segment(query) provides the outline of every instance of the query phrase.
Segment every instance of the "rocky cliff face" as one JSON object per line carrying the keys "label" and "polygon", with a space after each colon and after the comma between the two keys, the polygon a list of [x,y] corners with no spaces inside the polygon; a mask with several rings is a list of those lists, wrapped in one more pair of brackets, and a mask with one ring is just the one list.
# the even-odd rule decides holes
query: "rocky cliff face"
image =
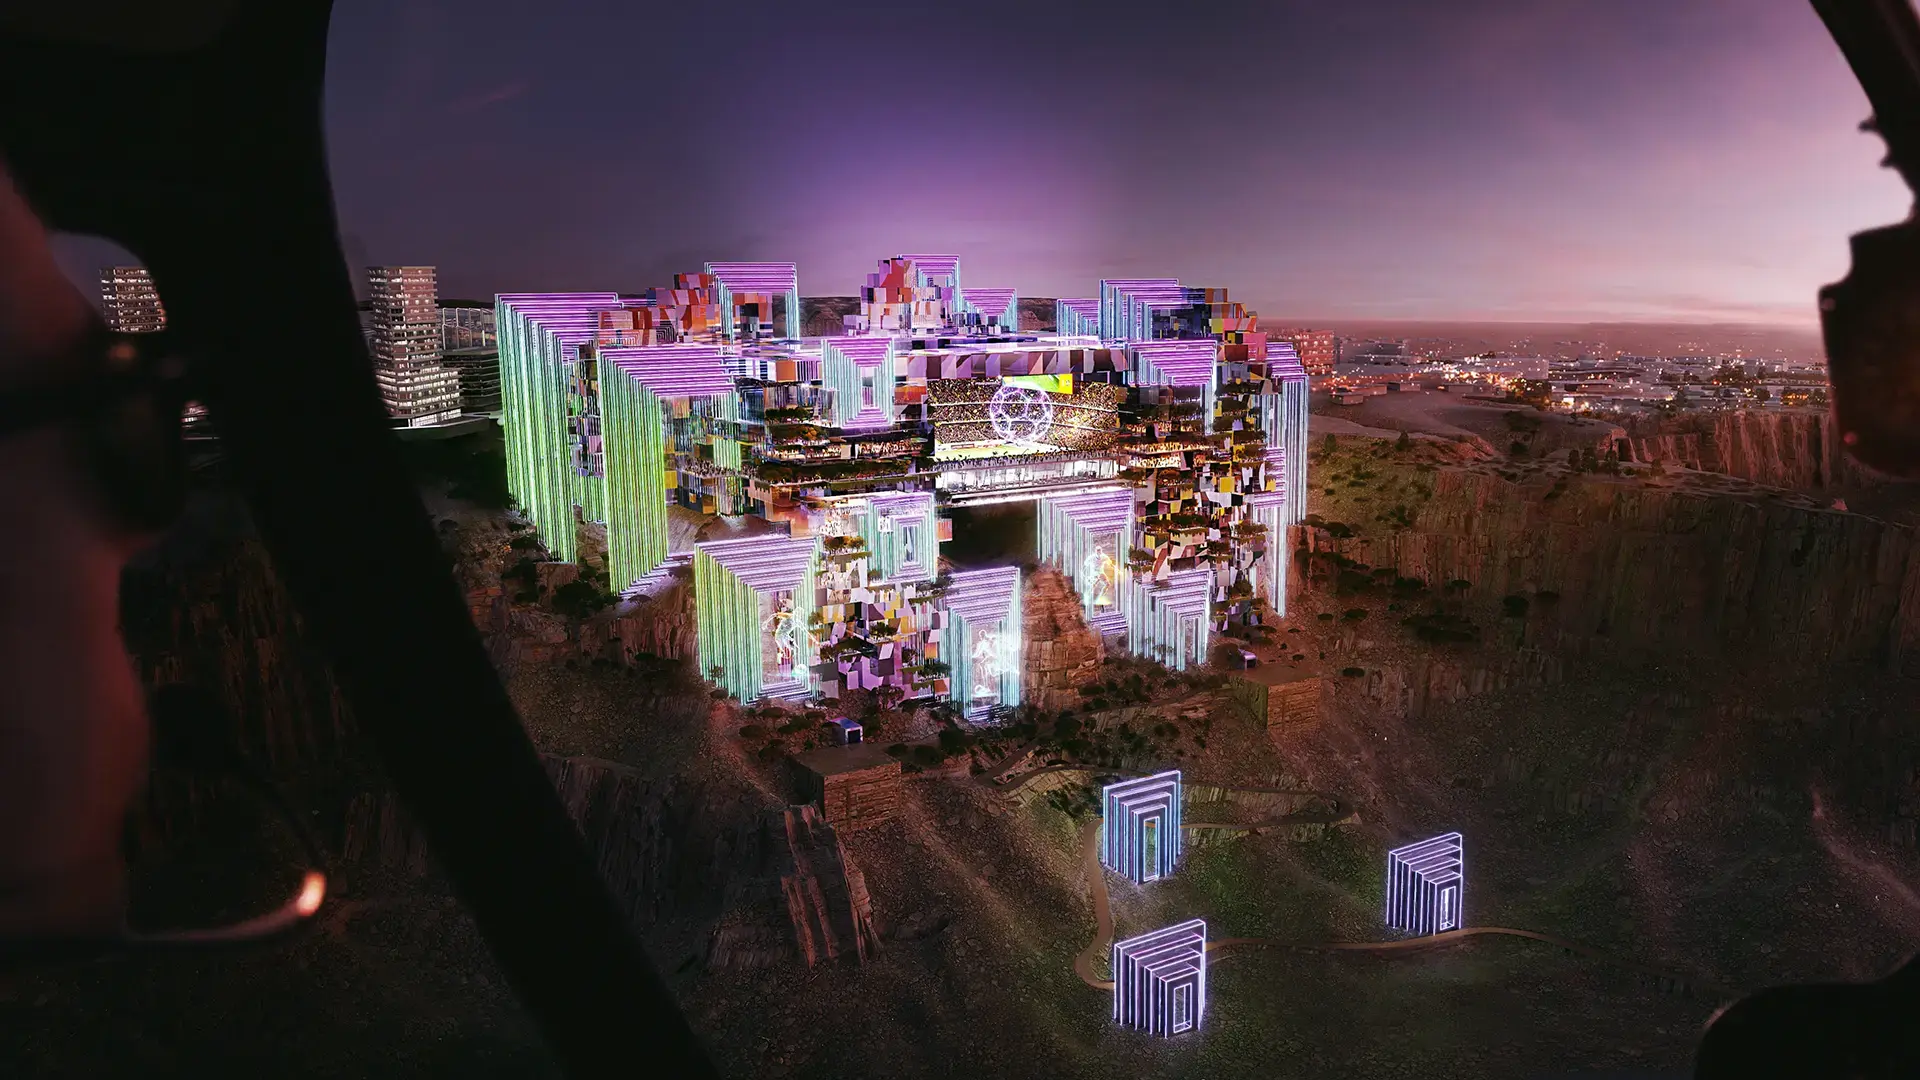
{"label": "rocky cliff face", "polygon": [[795,806],[769,814],[739,832],[721,921],[710,936],[707,963],[712,968],[758,967],[798,958],[809,968],[822,961],[845,960],[864,962],[881,949],[864,877],[834,832],[812,806]]}
{"label": "rocky cliff face", "polygon": [[122,580],[122,627],[127,646],[147,687],[188,682],[216,693],[234,724],[233,738],[249,756],[279,774],[335,765],[359,756],[355,729],[326,660],[304,638],[291,604],[273,574],[265,550],[252,535],[242,512],[223,500],[196,500],[174,536],[130,565]]}
{"label": "rocky cliff face", "polygon": [[1367,668],[1359,692],[1375,706],[1395,715],[1415,719],[1423,718],[1437,706],[1517,686],[1549,685],[1561,681],[1562,665],[1558,658],[1534,649],[1522,649],[1512,653],[1470,660],[1439,654],[1423,656],[1408,664],[1389,663]]}
{"label": "rocky cliff face", "polygon": [[1027,702],[1047,711],[1077,706],[1082,700],[1077,689],[1095,674],[1104,655],[1103,642],[1084,622],[1081,599],[1064,576],[1052,568],[1041,568],[1025,577],[1022,599],[1022,689]]}
{"label": "rocky cliff face", "polygon": [[1547,476],[1512,481],[1487,471],[1444,469],[1435,474],[1432,496],[1419,509],[1412,528],[1340,539],[1309,527],[1298,537],[1311,549],[1338,551],[1361,563],[1437,585],[1458,579],[1473,583],[1470,596],[1492,611],[1504,596],[1558,594],[1551,603],[1535,602],[1524,622],[1523,643],[1575,650],[1600,642],[1657,653],[1697,653],[1770,663],[1817,664],[1846,660],[1898,667],[1920,663],[1920,548],[1913,529],[1860,515],[1814,509],[1804,501],[1751,490],[1722,494],[1592,476],[1570,476],[1556,495]]}
{"label": "rocky cliff face", "polygon": [[1879,482],[1876,475],[1844,453],[1830,413],[1801,409],[1724,411],[1683,417],[1650,431],[1640,431],[1629,437],[1635,461],[1659,462],[1728,475],[1772,486],[1809,490],[1859,487]]}
{"label": "rocky cliff face", "polygon": [[[755,812],[753,794],[683,781],[680,777],[652,779],[631,768],[596,759],[545,755],[548,772],[614,894],[636,927],[647,928],[668,919],[718,920],[709,938],[708,961],[714,967],[757,967],[799,960],[807,965],[835,959],[866,960],[879,949],[879,936],[862,872],[842,846],[834,829],[809,805]],[[348,866],[394,869],[424,876],[433,870],[425,844],[392,795],[378,791],[357,797],[349,807],[341,847]]]}

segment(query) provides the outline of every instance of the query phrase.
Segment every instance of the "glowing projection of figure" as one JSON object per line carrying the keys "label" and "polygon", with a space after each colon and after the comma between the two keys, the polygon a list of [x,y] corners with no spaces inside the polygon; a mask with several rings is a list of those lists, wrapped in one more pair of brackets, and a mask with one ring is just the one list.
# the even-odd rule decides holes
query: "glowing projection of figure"
{"label": "glowing projection of figure", "polygon": [[997,436],[1002,440],[1023,445],[1040,444],[1050,430],[1053,420],[1053,404],[1046,391],[1035,387],[1003,384],[995,392],[988,405],[988,417]]}
{"label": "glowing projection of figure", "polygon": [[784,670],[791,667],[797,655],[800,629],[791,607],[791,598],[782,597],[778,608],[771,617],[767,627],[769,635],[775,646],[776,662],[780,669]]}
{"label": "glowing projection of figure", "polygon": [[1385,920],[1389,927],[1411,935],[1429,935],[1463,927],[1464,860],[1462,836],[1456,831],[1393,850],[1388,853]]}
{"label": "glowing projection of figure", "polygon": [[1091,604],[1096,607],[1109,607],[1113,605],[1120,573],[1120,566],[1111,553],[1102,547],[1089,553],[1083,563],[1083,576],[1095,583],[1095,595]]}
{"label": "glowing projection of figure", "polygon": [[970,666],[973,684],[970,695],[975,699],[997,698],[999,694],[998,685],[1000,678],[1009,671],[1001,634],[996,630],[988,630],[976,634],[970,658]]}
{"label": "glowing projection of figure", "polygon": [[1114,1020],[1151,1035],[1171,1036],[1201,1027],[1206,1003],[1206,923],[1196,919],[1115,943],[1112,947],[1112,966],[1114,981]]}

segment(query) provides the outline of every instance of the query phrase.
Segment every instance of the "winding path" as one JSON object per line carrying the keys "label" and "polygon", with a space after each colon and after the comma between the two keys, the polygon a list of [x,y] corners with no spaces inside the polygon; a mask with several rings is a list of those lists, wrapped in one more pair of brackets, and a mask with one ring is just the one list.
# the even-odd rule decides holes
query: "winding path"
{"label": "winding path", "polygon": [[[1697,977],[1663,971],[1618,954],[1551,935],[1518,928],[1485,926],[1465,928],[1396,941],[1303,943],[1252,937],[1214,939],[1206,944],[1208,954],[1257,949],[1270,949],[1315,953],[1336,952],[1405,955],[1446,947],[1473,937],[1490,936],[1515,937],[1553,945],[1570,954],[1603,961],[1653,979],[1663,988],[1691,997],[1701,995],[1736,998],[1741,992]],[[1092,892],[1096,929],[1093,938],[1074,959],[1074,971],[1090,988],[1112,990],[1115,983],[1095,977],[1094,961],[1112,946],[1113,924],[1109,892],[1098,854],[1098,818],[1083,828],[1084,865]],[[1250,825],[1224,825],[1216,823],[1182,823],[1186,829],[1232,828],[1250,831],[1311,821],[1325,822],[1324,813],[1280,816]],[[1234,788],[1238,791],[1262,790]],[[1345,808],[1336,802],[1337,811]]]}

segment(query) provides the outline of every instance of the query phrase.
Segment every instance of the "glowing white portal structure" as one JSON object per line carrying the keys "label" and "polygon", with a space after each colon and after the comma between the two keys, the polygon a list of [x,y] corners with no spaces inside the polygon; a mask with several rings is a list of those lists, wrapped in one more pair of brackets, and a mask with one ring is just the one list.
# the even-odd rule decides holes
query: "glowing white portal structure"
{"label": "glowing white portal structure", "polygon": [[968,288],[959,290],[958,313],[965,322],[977,324],[980,330],[996,330],[1006,333],[1018,332],[1019,327],[1017,294],[1015,290],[1003,288]]}
{"label": "glowing white portal structure", "polygon": [[1026,445],[1042,444],[1052,427],[1054,416],[1052,401],[1045,390],[1023,385],[1003,384],[994,393],[988,404],[988,417],[995,433],[1001,440]]}
{"label": "glowing white portal structure", "polygon": [[1464,864],[1462,835],[1456,831],[1396,849],[1388,853],[1385,920],[1389,927],[1409,934],[1428,935],[1463,927]]}
{"label": "glowing white portal structure", "polygon": [[1203,567],[1173,573],[1157,584],[1126,583],[1127,601],[1124,605],[1129,648],[1134,654],[1155,659],[1173,669],[1182,671],[1206,663],[1212,625],[1211,601],[1214,589],[1214,573],[1211,567]]}
{"label": "glowing white portal structure", "polygon": [[840,337],[823,339],[820,367],[822,382],[833,391],[832,416],[836,426],[854,430],[873,430],[888,427],[894,422],[896,371],[895,343],[890,337]]}
{"label": "glowing white portal structure", "polygon": [[[1071,576],[1084,604],[1084,613],[1091,629],[1103,635],[1118,634],[1127,628],[1126,604],[1135,590],[1125,582],[1115,595],[1115,580],[1107,576],[1103,555],[1118,565],[1124,565],[1133,535],[1135,493],[1125,489],[1078,493],[1042,498],[1037,515],[1039,560]],[[1100,603],[1103,593],[1108,596],[1108,603]]]}
{"label": "glowing white portal structure", "polygon": [[1172,1036],[1201,1027],[1206,1005],[1206,923],[1198,918],[1113,944],[1114,1021],[1151,1035]]}
{"label": "glowing white portal structure", "polygon": [[1102,792],[1102,819],[1099,837],[1100,864],[1140,885],[1172,874],[1182,853],[1182,795],[1181,772],[1175,770],[1107,785]]}
{"label": "glowing white portal structure", "polygon": [[720,329],[727,341],[741,337],[744,327],[738,315],[739,308],[748,303],[764,304],[766,308],[759,313],[758,323],[771,329],[773,325],[772,298],[782,298],[783,319],[776,333],[790,339],[798,339],[801,329],[797,269],[794,263],[756,262],[707,262],[705,271],[716,280],[715,300],[723,315]]}
{"label": "glowing white portal structure", "polygon": [[1096,298],[1065,298],[1055,300],[1056,333],[1063,335],[1092,337],[1098,340],[1100,325],[1100,301]]}
{"label": "glowing white portal structure", "polygon": [[815,539],[772,534],[755,537],[697,543],[693,562],[696,606],[698,660],[703,671],[721,670],[720,684],[744,703],[766,696],[798,698],[812,694],[808,636],[797,631],[808,624],[815,603]]}
{"label": "glowing white portal structure", "polygon": [[1021,648],[1020,574],[1016,566],[952,573],[945,604],[949,620],[941,653],[950,658],[950,698],[969,719],[977,720],[990,715],[995,707],[1019,705],[1021,692]]}

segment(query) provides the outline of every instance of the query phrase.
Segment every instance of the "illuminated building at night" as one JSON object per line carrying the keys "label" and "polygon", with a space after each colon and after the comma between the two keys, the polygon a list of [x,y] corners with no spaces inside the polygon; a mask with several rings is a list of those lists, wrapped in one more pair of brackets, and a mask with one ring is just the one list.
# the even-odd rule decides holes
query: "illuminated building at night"
{"label": "illuminated building at night", "polygon": [[1293,347],[1307,375],[1315,377],[1333,375],[1338,355],[1333,332],[1325,330],[1299,329],[1281,329],[1269,332],[1271,340],[1287,342]]}
{"label": "illuminated building at night", "polygon": [[1195,919],[1116,943],[1111,947],[1114,984],[1114,1021],[1151,1035],[1172,1036],[1201,1027],[1205,1011],[1207,982],[1206,923]]}
{"label": "illuminated building at night", "polygon": [[149,273],[143,266],[114,266],[101,269],[101,290],[105,320],[110,331],[126,333],[156,332],[164,329],[166,320],[163,306]]}
{"label": "illuminated building at night", "polygon": [[460,416],[460,389],[458,372],[441,362],[441,319],[437,303],[437,273],[432,266],[376,266],[367,268],[369,304],[373,322],[370,343],[376,380],[388,412],[397,424],[410,427],[435,425],[456,419]]}
{"label": "illuminated building at night", "polygon": [[1388,853],[1385,920],[1388,927],[1413,935],[1429,935],[1463,927],[1464,868],[1462,836],[1458,833],[1451,833],[1399,848]]}
{"label": "illuminated building at night", "polygon": [[[1306,458],[1306,375],[1291,345],[1271,341],[1227,291],[1154,278],[1099,282],[1098,297],[1056,302],[1057,332],[1019,333],[1016,290],[963,283],[957,256],[920,254],[881,259],[838,336],[799,338],[799,281],[793,264],[715,262],[646,293],[505,294],[495,299],[510,490],[554,557],[571,561],[603,548],[616,590],[686,572],[694,582],[700,669],[738,698],[837,698],[857,690],[944,701],[978,719],[1021,701],[1021,578],[1015,566],[953,572],[941,564],[956,507],[1030,503],[1038,558],[1074,583],[1090,626],[1125,650],[1182,669],[1205,663],[1212,634],[1264,604],[1285,614],[1289,525],[1301,520]],[[680,524],[719,518],[745,522],[736,538],[693,544]]]}
{"label": "illuminated building at night", "polygon": [[1099,853],[1102,866],[1140,885],[1172,874],[1182,853],[1182,798],[1181,773],[1176,770],[1108,785],[1102,791],[1102,811]]}

